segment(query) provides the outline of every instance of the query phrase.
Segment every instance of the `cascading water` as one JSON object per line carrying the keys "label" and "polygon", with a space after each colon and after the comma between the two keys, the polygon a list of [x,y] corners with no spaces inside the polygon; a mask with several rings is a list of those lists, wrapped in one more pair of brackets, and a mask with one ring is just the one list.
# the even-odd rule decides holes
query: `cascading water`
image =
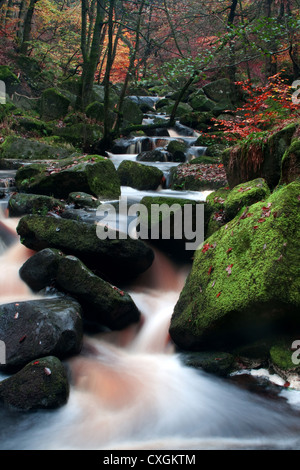
{"label": "cascading water", "polygon": [[0,438],[0,448],[8,450],[25,449],[73,449],[77,450],[134,449],[179,449],[183,450],[210,449],[229,449],[292,448],[299,447],[299,417],[293,416],[285,403],[268,401],[240,389],[225,381],[188,367],[183,364],[169,339],[168,328],[171,313],[186,276],[186,269],[179,270],[158,251],[154,264],[147,274],[131,289],[130,293],[143,314],[141,324],[130,326],[125,331],[86,336],[82,353],[66,362],[70,371],[71,389],[68,404],[58,410],[38,412],[29,414],[13,410],[1,410]]}
{"label": "cascading water", "polygon": [[[152,267],[127,289],[141,312],[141,321],[121,331],[85,336],[81,354],[65,362],[70,378],[70,396],[67,404],[57,410],[27,413],[14,409],[0,408],[0,449],[7,450],[73,449],[124,450],[158,449],[162,450],[241,449],[300,449],[299,427],[299,392],[283,391],[280,397],[274,400],[243,390],[229,380],[218,378],[187,366],[171,341],[168,332],[171,315],[190,268],[175,265],[161,253],[155,250],[155,259]],[[7,218],[2,210],[0,222],[1,259],[0,303],[36,298],[19,278],[18,269],[32,253],[20,244],[15,231],[17,220]],[[201,200],[206,194],[166,190],[158,193]],[[144,194],[131,188],[123,188],[122,193],[132,202],[140,201]],[[1,373],[0,380],[6,377]]]}

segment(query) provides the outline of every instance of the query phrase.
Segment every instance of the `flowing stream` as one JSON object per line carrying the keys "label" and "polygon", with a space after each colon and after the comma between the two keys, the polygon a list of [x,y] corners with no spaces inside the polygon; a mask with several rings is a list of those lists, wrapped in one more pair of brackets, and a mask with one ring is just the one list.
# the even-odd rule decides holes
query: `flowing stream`
{"label": "flowing stream", "polygon": [[[82,353],[65,361],[71,380],[70,396],[67,404],[57,410],[25,413],[14,409],[0,408],[0,449],[5,450],[145,450],[149,449],[172,450],[229,449],[300,449],[300,393],[282,389],[277,398],[273,398],[248,391],[227,379],[221,379],[185,365],[169,338],[168,331],[171,315],[191,266],[175,264],[162,253],[156,250],[153,266],[127,289],[141,312],[142,318],[140,323],[119,332],[111,332],[85,336]],[[18,269],[33,252],[21,245],[15,231],[17,220],[6,216],[6,200],[0,207],[0,258],[1,262],[0,283],[0,303],[37,298],[19,278]],[[133,201],[139,200],[144,195],[131,188],[122,187],[122,195]],[[205,199],[206,193],[187,193],[165,190],[168,195]],[[0,381],[7,376],[1,374]]]}

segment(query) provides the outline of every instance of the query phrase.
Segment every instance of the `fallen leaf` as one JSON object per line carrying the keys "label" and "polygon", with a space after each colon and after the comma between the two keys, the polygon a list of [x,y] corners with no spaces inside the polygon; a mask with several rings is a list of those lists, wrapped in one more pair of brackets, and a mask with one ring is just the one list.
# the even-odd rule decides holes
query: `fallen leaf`
{"label": "fallen leaf", "polygon": [[208,275],[210,275],[213,268],[211,265],[208,271]]}
{"label": "fallen leaf", "polygon": [[217,299],[221,294],[221,292],[220,292],[216,295]]}

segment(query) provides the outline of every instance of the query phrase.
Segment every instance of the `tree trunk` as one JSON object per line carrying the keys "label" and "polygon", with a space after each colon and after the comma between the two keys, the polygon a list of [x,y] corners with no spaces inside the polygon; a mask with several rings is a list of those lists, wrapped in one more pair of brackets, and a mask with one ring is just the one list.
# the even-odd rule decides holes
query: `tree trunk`
{"label": "tree trunk", "polygon": [[32,19],[34,12],[35,4],[39,1],[37,0],[30,0],[30,2],[24,22],[23,38],[22,43],[20,49],[20,53],[23,54],[27,54],[29,45],[28,43],[30,39],[31,33],[32,23]]}
{"label": "tree trunk", "polygon": [[95,73],[98,65],[102,47],[101,38],[102,29],[104,25],[105,11],[106,0],[97,0],[96,16],[93,31],[93,36],[90,48],[88,47],[87,28],[87,8],[88,6],[86,0],[82,0],[82,17],[81,40],[81,49],[83,58],[82,77],[82,86],[80,100],[81,107],[83,111],[90,102],[92,90],[95,78]]}

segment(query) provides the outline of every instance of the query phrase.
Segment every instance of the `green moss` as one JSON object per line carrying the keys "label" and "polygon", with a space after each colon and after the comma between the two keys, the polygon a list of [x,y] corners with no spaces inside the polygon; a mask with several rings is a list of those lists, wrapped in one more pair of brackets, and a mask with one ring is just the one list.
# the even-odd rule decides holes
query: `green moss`
{"label": "green moss", "polygon": [[[240,213],[230,222],[221,228],[209,238],[205,242],[196,252],[192,269],[173,314],[170,331],[175,342],[193,347],[199,347],[207,341],[212,341],[211,347],[215,347],[218,342],[228,344],[235,341],[243,342],[247,336],[263,335],[270,327],[271,322],[272,327],[287,316],[283,326],[288,327],[294,314],[299,311],[300,301],[299,255],[300,243],[298,234],[300,219],[300,183],[294,182],[273,193],[265,202],[259,202],[251,206],[245,215]],[[270,211],[268,215],[268,203]]]}
{"label": "green moss", "polygon": [[224,202],[224,207],[227,219],[230,220],[235,217],[240,209],[246,206],[250,206],[255,203],[266,198],[270,195],[270,191],[266,182],[261,178],[259,178],[254,180],[241,184],[232,189]]}
{"label": "green moss", "polygon": [[117,172],[119,176],[121,185],[130,187],[141,190],[156,189],[161,184],[163,176],[163,172],[157,168],[139,163],[134,161],[127,160],[123,160],[119,166]]}
{"label": "green moss", "polygon": [[279,342],[270,348],[270,359],[274,366],[280,369],[285,370],[291,370],[296,369],[297,365],[293,364],[292,357],[293,352],[291,348],[293,340],[289,341],[283,339]]}
{"label": "green moss", "polygon": [[281,176],[279,184],[289,183],[300,177],[300,139],[297,138],[293,140],[290,146],[286,151],[283,156],[281,166]]}

